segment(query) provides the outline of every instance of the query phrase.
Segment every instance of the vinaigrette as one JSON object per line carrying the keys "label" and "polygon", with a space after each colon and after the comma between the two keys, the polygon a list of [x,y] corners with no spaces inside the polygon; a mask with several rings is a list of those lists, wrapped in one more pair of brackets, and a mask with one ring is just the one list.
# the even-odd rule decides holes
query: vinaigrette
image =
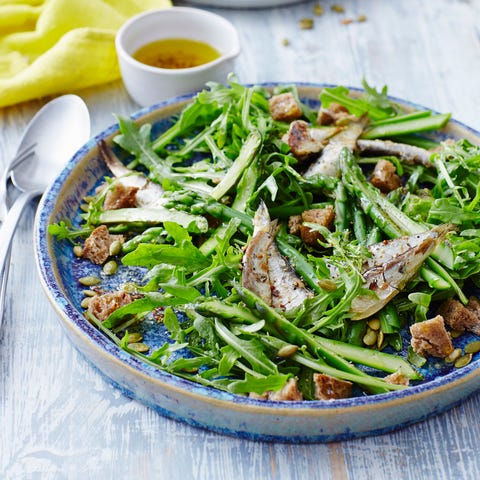
{"label": "vinaigrette", "polygon": [[135,59],[147,65],[167,69],[174,69],[189,68],[205,64],[220,57],[220,53],[212,46],[204,42],[189,39],[179,38],[169,38],[155,41],[147,44],[138,49],[133,55]]}

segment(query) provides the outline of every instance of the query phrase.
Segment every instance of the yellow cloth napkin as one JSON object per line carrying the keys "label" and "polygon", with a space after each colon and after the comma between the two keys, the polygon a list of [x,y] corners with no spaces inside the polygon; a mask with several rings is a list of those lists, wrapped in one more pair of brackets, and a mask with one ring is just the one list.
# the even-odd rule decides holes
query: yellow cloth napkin
{"label": "yellow cloth napkin", "polygon": [[40,97],[65,93],[118,79],[120,75],[114,43],[116,31],[130,17],[146,10],[171,6],[170,0],[0,0],[0,107],[14,104]]}

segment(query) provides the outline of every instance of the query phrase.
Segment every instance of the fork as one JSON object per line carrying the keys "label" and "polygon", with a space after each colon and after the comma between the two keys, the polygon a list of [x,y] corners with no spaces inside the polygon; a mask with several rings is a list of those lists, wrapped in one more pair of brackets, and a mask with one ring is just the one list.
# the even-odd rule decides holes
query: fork
{"label": "fork", "polygon": [[[12,171],[19,165],[32,155],[34,154],[36,143],[34,143],[17,153],[12,159],[9,164],[7,164],[0,180],[0,222],[2,222],[9,208],[8,195],[8,182]],[[1,276],[0,293],[0,328],[3,321],[3,315],[4,311],[3,307],[5,299],[10,262],[8,258]],[[10,250],[7,255],[10,257]]]}

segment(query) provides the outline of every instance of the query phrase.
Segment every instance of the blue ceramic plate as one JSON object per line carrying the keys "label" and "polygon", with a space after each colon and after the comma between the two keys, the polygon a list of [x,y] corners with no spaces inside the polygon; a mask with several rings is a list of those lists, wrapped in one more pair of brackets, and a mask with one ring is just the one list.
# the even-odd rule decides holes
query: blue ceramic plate
{"label": "blue ceramic plate", "polygon": [[[37,215],[35,229],[35,248],[40,277],[48,297],[58,313],[61,324],[75,346],[105,377],[126,394],[146,404],[165,416],[217,432],[252,439],[294,442],[323,442],[382,433],[419,421],[446,410],[480,388],[479,354],[464,368],[456,369],[433,362],[424,369],[425,382],[407,389],[386,394],[329,401],[287,402],[261,401],[208,388],[171,375],[145,364],[120,349],[85,319],[81,307],[82,294],[77,279],[96,268],[74,257],[71,246],[66,242],[58,242],[47,233],[48,225],[67,218],[78,224],[82,198],[90,193],[107,173],[97,153],[96,143],[102,139],[110,143],[118,131],[118,125],[113,125],[92,139],[76,153],[42,198]],[[140,111],[133,116],[140,123],[151,123],[155,132],[163,131],[169,124],[169,119],[190,100],[191,96],[174,99]],[[440,137],[467,138],[473,143],[480,143],[480,133],[452,120],[444,131],[439,133]],[[298,84],[299,92],[304,100],[317,106],[321,85]],[[162,343],[158,326],[146,323],[143,333],[152,349]],[[466,335],[456,341],[459,347],[473,338]],[[397,99],[398,103],[414,108],[422,108]],[[120,271],[118,282],[125,278],[126,271]]]}

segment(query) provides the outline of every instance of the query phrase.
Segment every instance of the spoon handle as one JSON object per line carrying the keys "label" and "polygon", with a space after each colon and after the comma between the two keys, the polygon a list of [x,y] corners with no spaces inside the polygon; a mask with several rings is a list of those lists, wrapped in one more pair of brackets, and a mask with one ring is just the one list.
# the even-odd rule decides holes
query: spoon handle
{"label": "spoon handle", "polygon": [[3,223],[0,229],[0,280],[1,284],[0,297],[2,301],[0,305],[0,322],[3,317],[5,293],[3,289],[6,288],[6,283],[8,279],[8,268],[5,267],[10,258],[10,247],[17,226],[25,206],[31,199],[40,194],[40,192],[34,191],[27,191],[19,195],[7,214]]}

